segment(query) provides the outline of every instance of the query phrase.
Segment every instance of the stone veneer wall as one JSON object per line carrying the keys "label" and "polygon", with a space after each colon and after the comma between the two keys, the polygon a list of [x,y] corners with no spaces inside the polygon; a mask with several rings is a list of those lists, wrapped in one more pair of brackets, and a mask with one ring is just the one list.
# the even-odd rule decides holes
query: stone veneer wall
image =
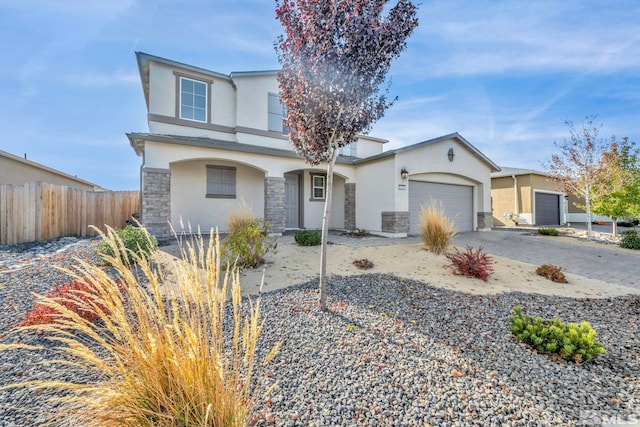
{"label": "stone veneer wall", "polygon": [[356,183],[345,183],[345,218],[344,218],[346,230],[356,230]]}
{"label": "stone veneer wall", "polygon": [[409,217],[409,211],[391,211],[389,212],[382,212],[382,224],[381,231],[388,233],[408,233],[410,228]]}
{"label": "stone veneer wall", "polygon": [[170,182],[171,174],[169,169],[159,169],[147,168],[143,170],[143,181],[141,211],[141,222],[148,232],[159,240],[163,240],[171,238],[171,232],[169,224],[171,214],[170,205]]}
{"label": "stone veneer wall", "polygon": [[265,190],[264,203],[265,209],[264,220],[270,223],[270,231],[274,233],[283,233],[285,226],[285,207],[284,203],[285,199],[285,179],[280,177],[266,177],[264,186]]}
{"label": "stone veneer wall", "polygon": [[477,215],[478,229],[491,229],[493,226],[493,217],[491,212],[478,212]]}

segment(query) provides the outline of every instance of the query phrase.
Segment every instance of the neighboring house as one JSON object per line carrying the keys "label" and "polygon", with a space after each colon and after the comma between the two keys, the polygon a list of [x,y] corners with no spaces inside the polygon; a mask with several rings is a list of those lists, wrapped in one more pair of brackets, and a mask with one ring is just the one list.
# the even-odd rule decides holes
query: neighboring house
{"label": "neighboring house", "polygon": [[59,185],[86,190],[103,190],[100,186],[60,171],[9,153],[4,151],[0,151],[0,184],[8,184],[21,185],[26,183],[39,181]]}
{"label": "neighboring house", "polygon": [[[508,226],[519,225],[530,226],[563,225],[573,223],[587,223],[587,217],[585,209],[581,208],[585,203],[584,199],[565,192],[563,184],[552,181],[548,173],[536,170],[506,167],[502,167],[500,172],[491,173],[491,193],[493,217],[493,224],[499,226]],[[592,214],[592,221],[611,222],[611,218]]]}
{"label": "neighboring house", "polygon": [[[326,190],[326,166],[311,167],[293,152],[282,124],[283,108],[279,99],[276,71],[234,72],[227,75],[142,53],[136,53],[148,115],[149,133],[127,133],[133,150],[142,158],[141,172],[142,222],[157,238],[171,237],[169,223],[178,231],[187,226],[206,233],[213,227],[225,232],[225,220],[240,200],[271,224],[271,231],[278,233],[291,229],[321,227]],[[419,206],[432,200],[439,201],[446,213],[452,217],[460,231],[488,230],[492,227],[490,207],[490,173],[500,169],[457,132],[396,150],[383,152],[384,140],[362,135],[355,144],[342,148],[336,161],[330,227],[336,229],[364,229],[372,233],[391,236],[402,236],[417,232]]]}
{"label": "neighboring house", "polygon": [[493,223],[500,226],[525,225],[533,225],[537,226],[566,224],[567,220],[567,196],[562,185],[551,180],[547,173],[535,170],[506,167],[501,167],[502,171],[491,173],[491,188]]}

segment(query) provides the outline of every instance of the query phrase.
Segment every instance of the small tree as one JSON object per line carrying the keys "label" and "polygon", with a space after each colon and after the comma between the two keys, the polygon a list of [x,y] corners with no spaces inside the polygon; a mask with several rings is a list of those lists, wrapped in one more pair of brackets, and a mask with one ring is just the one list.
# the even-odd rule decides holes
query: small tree
{"label": "small tree", "polygon": [[407,39],[417,25],[417,10],[410,0],[400,0],[383,16],[388,0],[276,0],[276,17],[284,27],[284,34],[279,36],[275,45],[282,68],[277,77],[281,93],[281,100],[286,108],[285,124],[289,130],[289,137],[295,151],[311,165],[327,162],[325,205],[323,218],[320,275],[320,310],[326,310],[326,256],[328,227],[332,196],[333,174],[338,148],[356,141],[358,134],[365,133],[393,102],[380,92],[380,86],[384,83],[392,61],[405,49]]}
{"label": "small tree", "polygon": [[591,215],[592,210],[591,203],[593,197],[597,195],[594,186],[602,154],[605,149],[605,144],[599,137],[599,132],[603,125],[595,126],[593,122],[597,116],[588,116],[580,129],[576,129],[573,122],[565,119],[565,123],[569,128],[570,137],[561,143],[554,142],[554,145],[559,149],[559,153],[552,155],[551,160],[545,167],[553,180],[563,184],[566,190],[579,198],[584,198],[587,218],[587,239],[590,240],[592,236]]}
{"label": "small tree", "polygon": [[640,167],[637,150],[634,149],[635,143],[631,142],[625,136],[620,143],[613,138],[608,150],[603,153],[595,175],[595,180],[593,186],[595,196],[592,205],[592,209],[595,213],[612,217],[612,235],[617,236],[617,219],[630,217],[639,211],[640,199]]}

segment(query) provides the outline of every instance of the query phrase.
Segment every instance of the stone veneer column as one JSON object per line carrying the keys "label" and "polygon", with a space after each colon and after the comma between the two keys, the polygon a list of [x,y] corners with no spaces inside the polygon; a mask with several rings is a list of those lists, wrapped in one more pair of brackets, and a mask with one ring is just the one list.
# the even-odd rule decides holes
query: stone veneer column
{"label": "stone veneer column", "polygon": [[345,188],[345,215],[344,219],[345,223],[344,226],[346,230],[356,230],[356,183],[345,183],[344,190]]}
{"label": "stone veneer column", "polygon": [[275,233],[283,233],[285,226],[285,207],[284,203],[285,199],[285,179],[282,177],[265,177],[265,183],[264,187],[265,191],[264,200],[264,207],[265,211],[264,216],[265,221],[270,222],[270,232]]}
{"label": "stone veneer column", "polygon": [[141,221],[150,234],[160,240],[164,240],[172,238],[169,223],[171,214],[170,209],[170,179],[171,175],[170,170],[166,169],[145,168],[143,171],[143,182],[141,212]]}
{"label": "stone veneer column", "polygon": [[490,212],[478,212],[477,215],[478,230],[490,230],[493,226],[493,220],[492,213]]}
{"label": "stone veneer column", "polygon": [[408,233],[410,228],[409,217],[409,211],[389,211],[387,212],[382,212],[382,222],[381,231],[388,233]]}

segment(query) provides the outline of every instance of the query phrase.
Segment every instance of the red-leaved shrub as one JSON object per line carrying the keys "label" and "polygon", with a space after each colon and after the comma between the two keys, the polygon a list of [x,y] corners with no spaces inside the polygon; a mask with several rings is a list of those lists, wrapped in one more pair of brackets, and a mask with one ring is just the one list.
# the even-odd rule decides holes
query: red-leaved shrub
{"label": "red-leaved shrub", "polygon": [[466,252],[461,252],[456,248],[454,248],[455,252],[446,253],[445,257],[451,261],[451,265],[446,266],[453,270],[454,274],[461,275],[468,277],[472,277],[479,278],[486,282],[488,279],[489,274],[494,272],[492,265],[494,262],[492,257],[483,252],[483,248],[481,245],[476,252],[471,246],[466,246]]}
{"label": "red-leaved shrub", "polygon": [[[106,312],[106,308],[96,300],[97,294],[96,290],[92,288],[84,282],[77,279],[69,283],[56,286],[45,295],[67,309],[74,312],[87,321],[92,322],[98,318],[98,314],[91,307],[91,302],[101,311]],[[21,324],[21,326],[27,326],[43,324],[54,324],[59,320],[64,318],[64,314],[55,308],[40,302],[35,302],[32,309],[26,314],[26,318]]]}

